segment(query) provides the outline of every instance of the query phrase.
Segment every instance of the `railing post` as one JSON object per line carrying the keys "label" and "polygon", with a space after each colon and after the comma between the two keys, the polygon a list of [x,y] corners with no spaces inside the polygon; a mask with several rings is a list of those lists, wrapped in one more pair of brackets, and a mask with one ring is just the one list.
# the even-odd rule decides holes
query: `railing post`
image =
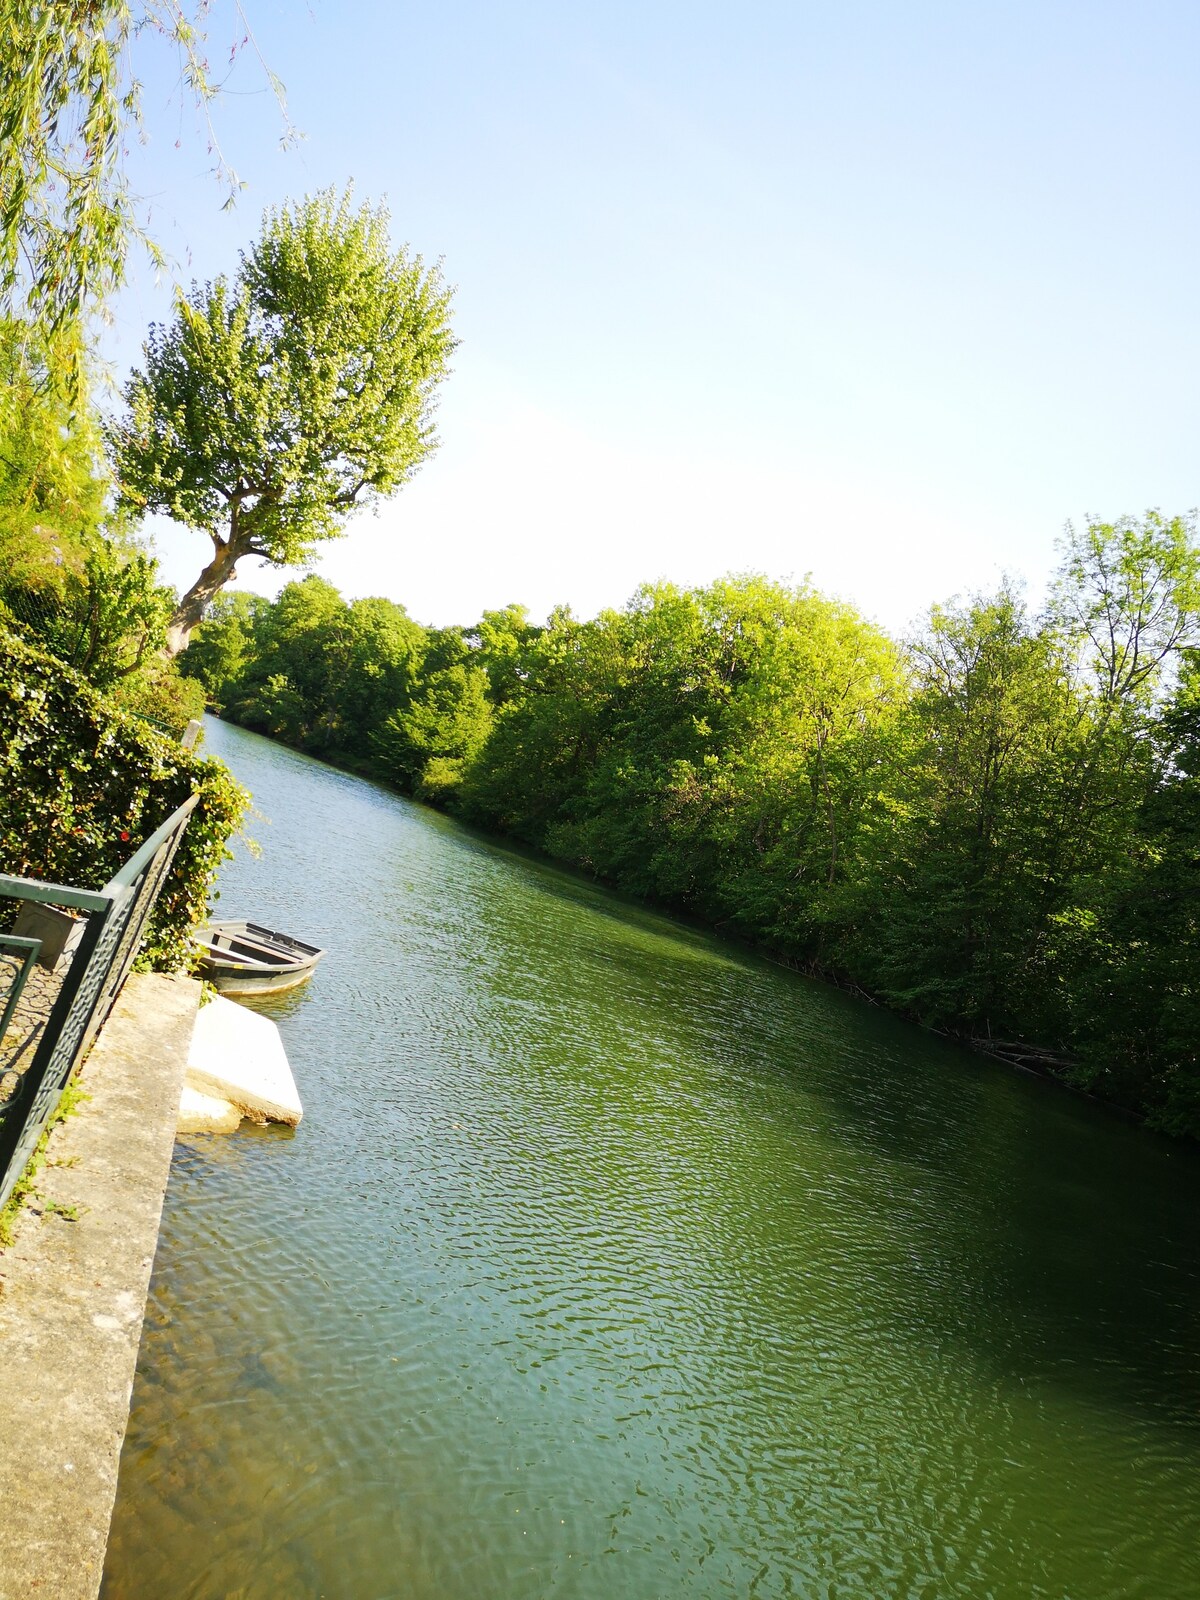
{"label": "railing post", "polygon": [[[142,846],[99,893],[0,875],[0,896],[75,907],[87,911],[87,922],[30,1062],[11,1099],[0,1107],[0,1207],[4,1203],[33,1152],[71,1074],[110,1011],[137,952],[144,927],[164,883],[198,796],[192,795]],[[15,999],[5,1010],[6,1021]]]}

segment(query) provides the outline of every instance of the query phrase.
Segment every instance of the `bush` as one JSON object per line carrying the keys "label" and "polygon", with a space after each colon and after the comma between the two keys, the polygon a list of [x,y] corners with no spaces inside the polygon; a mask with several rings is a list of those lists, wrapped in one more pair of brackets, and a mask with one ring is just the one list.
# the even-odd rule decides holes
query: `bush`
{"label": "bush", "polygon": [[175,662],[161,656],[137,674],[120,681],[113,691],[114,700],[121,709],[157,725],[163,731],[179,738],[190,721],[202,717],[207,706],[203,686],[194,679],[182,676]]}
{"label": "bush", "polygon": [[[21,582],[6,575],[0,578],[0,603],[9,625],[38,648],[46,650],[104,690],[143,670],[165,645],[166,627],[173,604],[173,592],[158,581],[157,561],[126,539],[108,537],[97,532],[83,536],[77,556],[45,571],[38,581]],[[6,541],[0,541],[0,557],[7,559]]]}
{"label": "bush", "polygon": [[250,798],[220,762],[194,755],[119,708],[61,662],[31,647],[0,626],[0,871],[98,890],[194,790],[200,797],[152,917],[142,956],[159,969],[176,970],[194,965],[190,931],[207,917],[207,892]]}

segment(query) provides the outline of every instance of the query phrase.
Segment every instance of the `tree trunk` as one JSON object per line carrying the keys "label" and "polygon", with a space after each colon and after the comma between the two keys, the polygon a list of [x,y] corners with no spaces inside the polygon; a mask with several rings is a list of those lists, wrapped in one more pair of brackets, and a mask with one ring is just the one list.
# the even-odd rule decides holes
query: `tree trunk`
{"label": "tree trunk", "polygon": [[187,648],[192,630],[201,622],[206,607],[215,595],[234,574],[237,561],[244,552],[231,541],[217,541],[216,553],[212,562],[204,569],[195,583],[180,600],[168,624],[166,640],[166,654],[173,659]]}

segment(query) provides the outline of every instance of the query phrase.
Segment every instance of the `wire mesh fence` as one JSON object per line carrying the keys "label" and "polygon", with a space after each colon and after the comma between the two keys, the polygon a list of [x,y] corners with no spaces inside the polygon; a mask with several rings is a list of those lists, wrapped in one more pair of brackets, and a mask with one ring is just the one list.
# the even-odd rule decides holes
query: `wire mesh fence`
{"label": "wire mesh fence", "polygon": [[21,585],[2,585],[0,589],[0,621],[23,637],[43,648],[77,670],[85,670],[89,655],[89,619],[85,608],[53,590]]}

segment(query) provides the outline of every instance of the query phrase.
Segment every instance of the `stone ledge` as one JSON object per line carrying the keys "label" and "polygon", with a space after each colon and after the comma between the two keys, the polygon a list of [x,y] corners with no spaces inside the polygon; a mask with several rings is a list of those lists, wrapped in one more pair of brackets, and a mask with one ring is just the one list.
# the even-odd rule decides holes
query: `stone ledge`
{"label": "stone ledge", "polygon": [[0,1432],[6,1456],[0,1483],[0,1600],[95,1600],[100,1583],[146,1300],[172,1155],[181,1087],[199,1003],[200,985],[195,980],[150,974],[131,977],[84,1066],[81,1085],[91,1099],[54,1132],[38,1186],[43,1200],[78,1213],[74,1222],[35,1203],[18,1217],[13,1245],[0,1256]]}
{"label": "stone ledge", "polygon": [[298,1126],[303,1114],[296,1086],[277,1025],[271,1019],[218,994],[200,1010],[192,1040],[186,1076],[187,1087],[201,1095],[229,1103],[241,1114],[258,1123],[273,1121]]}

